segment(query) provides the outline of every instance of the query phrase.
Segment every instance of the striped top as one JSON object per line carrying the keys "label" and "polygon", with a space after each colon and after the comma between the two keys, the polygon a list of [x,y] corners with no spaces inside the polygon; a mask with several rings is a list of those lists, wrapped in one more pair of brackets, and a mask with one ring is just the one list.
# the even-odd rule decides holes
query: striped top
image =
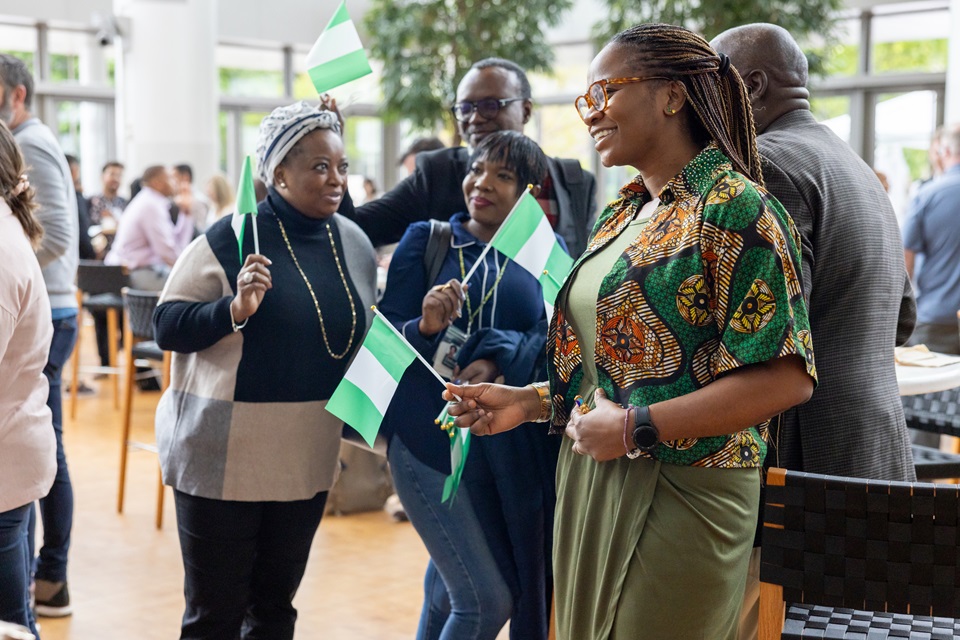
{"label": "striped top", "polygon": [[[261,253],[270,259],[273,287],[242,331],[233,333],[229,309],[240,266],[236,239],[228,218],[221,219],[186,249],[170,275],[154,318],[159,346],[174,351],[171,384],[157,408],[156,429],[164,482],[185,493],[206,498],[245,501],[288,501],[306,499],[330,488],[335,480],[342,423],[324,409],[363,337],[375,296],[375,255],[369,240],[355,224],[337,214],[328,221],[307,219],[271,190],[267,199],[259,204],[258,227]],[[350,343],[348,357],[333,359],[325,346],[316,307],[280,233],[278,219],[282,222],[301,267],[317,295],[330,349],[339,354]],[[357,326],[351,339],[351,307],[329,243],[328,224],[356,306]],[[243,255],[253,253],[253,233],[246,233]]]}

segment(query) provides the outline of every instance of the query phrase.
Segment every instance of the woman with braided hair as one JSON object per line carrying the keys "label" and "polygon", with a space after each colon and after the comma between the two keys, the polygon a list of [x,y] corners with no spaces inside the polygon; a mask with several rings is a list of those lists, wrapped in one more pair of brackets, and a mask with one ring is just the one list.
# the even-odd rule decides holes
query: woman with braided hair
{"label": "woman with braided hair", "polygon": [[588,91],[575,102],[605,166],[633,166],[639,173],[600,216],[591,240],[560,292],[547,343],[549,381],[520,388],[494,385],[449,385],[447,395],[463,398],[453,409],[458,425],[479,434],[498,433],[530,420],[549,421],[566,435],[558,464],[554,560],[558,639],[637,638],[659,640],[734,639],[757,517],[766,433],[771,417],[810,398],[816,378],[806,307],[801,293],[798,237],[792,219],[763,188],[751,112],[742,81],[725,56],[719,55],[700,36],[680,27],[647,23],[619,33],[590,64]]}

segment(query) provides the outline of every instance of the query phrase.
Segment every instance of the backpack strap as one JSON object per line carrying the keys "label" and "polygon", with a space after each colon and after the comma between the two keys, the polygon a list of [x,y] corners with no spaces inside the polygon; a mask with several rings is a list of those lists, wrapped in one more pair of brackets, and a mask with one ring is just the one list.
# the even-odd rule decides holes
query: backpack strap
{"label": "backpack strap", "polygon": [[450,247],[450,243],[452,235],[452,228],[450,222],[431,219],[429,236],[423,257],[426,279],[425,285],[428,289],[433,286],[440,272]]}

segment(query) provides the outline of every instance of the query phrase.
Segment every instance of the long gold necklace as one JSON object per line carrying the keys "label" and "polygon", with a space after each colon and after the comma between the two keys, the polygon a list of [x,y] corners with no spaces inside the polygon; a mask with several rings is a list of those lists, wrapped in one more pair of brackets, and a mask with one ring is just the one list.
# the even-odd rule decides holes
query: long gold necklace
{"label": "long gold necklace", "polygon": [[334,359],[339,360],[343,358],[349,353],[355,334],[357,323],[357,313],[352,295],[340,261],[329,222],[326,227],[335,262],[343,285],[348,297],[351,309],[352,319],[350,334],[345,350],[339,354],[335,354],[331,348],[329,343],[321,310],[312,286],[300,265],[295,255],[282,222],[278,215],[277,220],[286,246],[295,265],[307,287],[317,312],[324,344],[329,355]]}
{"label": "long gold necklace", "polygon": [[[509,261],[505,261],[503,265],[500,269],[493,285],[482,299],[478,308],[474,311],[472,307],[469,293],[466,297],[466,302],[468,319],[467,334],[469,335],[471,331],[473,321],[481,313],[484,306],[490,299],[497,288],[504,274]],[[461,280],[465,277],[465,266],[463,252],[462,248],[458,249]]]}

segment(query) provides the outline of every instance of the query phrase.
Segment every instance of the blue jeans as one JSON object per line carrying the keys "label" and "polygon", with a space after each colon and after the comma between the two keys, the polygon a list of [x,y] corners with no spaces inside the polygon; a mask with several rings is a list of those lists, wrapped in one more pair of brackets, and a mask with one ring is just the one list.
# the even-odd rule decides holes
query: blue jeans
{"label": "blue jeans", "polygon": [[417,634],[417,640],[493,640],[511,615],[512,596],[487,543],[482,526],[471,504],[467,487],[462,484],[452,504],[441,504],[442,489],[446,476],[417,460],[396,435],[391,441],[388,456],[396,490],[408,516],[424,543],[431,557],[424,580],[424,602]]}
{"label": "blue jeans", "polygon": [[34,635],[38,635],[29,603],[29,589],[31,557],[29,551],[27,526],[32,507],[32,503],[4,512],[0,513],[0,620],[16,623],[29,628]]}
{"label": "blue jeans", "polygon": [[[53,336],[47,363],[43,372],[49,383],[49,393],[47,403],[52,413],[52,422],[56,437],[56,448],[57,470],[53,485],[47,496],[39,501],[41,518],[43,523],[43,544],[40,550],[35,573],[35,578],[54,582],[67,581],[67,559],[73,520],[74,498],[63,443],[62,414],[62,370],[74,347],[78,331],[77,317],[73,316],[53,321]],[[29,529],[31,542],[31,556],[36,516],[31,508]]]}

